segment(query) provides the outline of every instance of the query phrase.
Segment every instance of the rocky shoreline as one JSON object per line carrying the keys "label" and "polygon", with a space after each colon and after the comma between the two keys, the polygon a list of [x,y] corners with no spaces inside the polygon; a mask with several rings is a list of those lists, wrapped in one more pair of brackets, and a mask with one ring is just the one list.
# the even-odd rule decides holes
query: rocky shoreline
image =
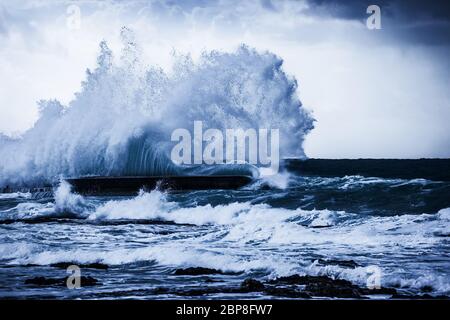
{"label": "rocky shoreline", "polygon": [[[206,285],[202,286],[175,288],[159,287],[146,290],[149,295],[166,295],[177,296],[181,298],[192,297],[206,297],[213,294],[246,294],[251,293],[269,298],[294,299],[313,299],[320,298],[343,299],[367,299],[371,298],[386,299],[449,299],[449,296],[433,296],[428,293],[416,295],[410,295],[398,292],[396,288],[384,287],[376,289],[371,289],[358,286],[349,281],[341,279],[334,279],[328,276],[294,275],[262,281],[252,278],[248,278],[242,281],[239,286],[221,285],[222,280],[210,277],[217,275],[238,275],[242,273],[231,273],[216,269],[200,267],[192,267],[183,269],[176,269],[171,273],[175,276],[199,277]],[[49,278],[40,276],[25,280],[25,285],[44,287],[65,287],[68,277],[58,278]],[[98,286],[103,284],[98,280],[90,276],[81,276],[81,286]],[[92,263],[79,266],[87,269],[108,270],[108,266],[100,263]],[[51,267],[64,268],[73,263],[67,261],[51,265]],[[346,261],[345,264],[349,267],[355,267],[357,264]]]}

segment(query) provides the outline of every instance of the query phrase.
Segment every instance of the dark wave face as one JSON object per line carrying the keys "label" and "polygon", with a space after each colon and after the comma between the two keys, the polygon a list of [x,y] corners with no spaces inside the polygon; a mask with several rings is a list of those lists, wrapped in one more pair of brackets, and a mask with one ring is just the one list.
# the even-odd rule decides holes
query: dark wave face
{"label": "dark wave face", "polygon": [[[408,296],[428,294],[432,296],[450,295],[449,266],[450,182],[419,179],[379,178],[356,176],[331,177],[303,176],[286,171],[278,175],[256,179],[253,184],[239,190],[212,190],[166,193],[156,190],[131,197],[84,197],[71,193],[69,184],[62,182],[53,194],[0,194],[0,297],[80,298],[172,298],[275,297],[273,291],[242,292],[239,285],[247,278],[254,278],[270,288],[275,278],[297,274],[314,276],[321,275],[334,279],[346,279],[363,290],[374,268],[380,271],[382,288],[389,288],[388,295],[373,296],[389,298],[393,291]],[[91,276],[101,283],[81,290],[70,290],[60,285],[37,284],[33,278],[59,279],[65,276],[68,264],[80,265],[83,276]]]}
{"label": "dark wave face", "polygon": [[[270,205],[294,208],[299,207],[306,210],[319,209],[343,210],[349,212],[357,212],[361,214],[388,216],[388,215],[434,213],[444,208],[450,207],[450,182],[439,182],[422,179],[414,179],[410,180],[374,178],[358,176],[346,176],[341,178],[305,177],[295,179],[288,191],[284,191],[281,198],[272,198],[267,200]],[[269,190],[267,194],[278,193]]]}

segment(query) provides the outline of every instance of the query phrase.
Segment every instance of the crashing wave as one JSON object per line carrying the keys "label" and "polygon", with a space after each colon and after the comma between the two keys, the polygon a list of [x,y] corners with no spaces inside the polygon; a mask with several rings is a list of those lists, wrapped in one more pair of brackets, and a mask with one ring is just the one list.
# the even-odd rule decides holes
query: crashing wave
{"label": "crashing wave", "polygon": [[[280,152],[282,156],[304,156],[302,145],[305,135],[313,126],[313,120],[308,112],[303,108],[297,96],[297,82],[282,71],[283,60],[272,53],[266,52],[261,53],[244,45],[232,53],[204,52],[196,63],[188,56],[175,55],[172,71],[167,72],[155,66],[145,67],[140,56],[140,50],[130,30],[123,28],[122,32],[123,50],[117,60],[105,41],[101,42],[96,68],[92,71],[88,69],[81,89],[67,107],[56,100],[38,101],[40,116],[34,126],[17,139],[0,138],[0,183],[17,185],[57,181],[60,175],[67,177],[94,175],[143,175],[190,174],[192,170],[177,166],[170,161],[171,133],[176,128],[191,129],[194,120],[202,121],[205,128],[215,128],[222,130],[229,128],[279,128],[281,137]],[[216,169],[252,173],[252,167],[232,166],[204,169],[209,174]]]}

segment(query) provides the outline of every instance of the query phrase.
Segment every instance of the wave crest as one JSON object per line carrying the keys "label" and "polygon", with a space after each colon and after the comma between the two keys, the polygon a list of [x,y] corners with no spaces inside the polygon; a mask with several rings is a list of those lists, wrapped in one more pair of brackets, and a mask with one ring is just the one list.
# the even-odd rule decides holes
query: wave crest
{"label": "wave crest", "polygon": [[67,107],[56,100],[39,101],[40,116],[34,126],[19,139],[0,139],[0,181],[12,184],[23,184],[46,181],[55,182],[61,174],[66,177],[89,175],[143,175],[186,174],[183,168],[173,165],[168,156],[172,143],[170,139],[171,132],[178,127],[192,130],[193,120],[203,121],[204,128],[215,128],[223,130],[229,128],[279,128],[282,138],[280,148],[282,156],[303,156],[302,143],[305,135],[313,126],[313,120],[297,98],[297,81],[286,75],[282,68],[282,59],[269,52],[260,53],[246,46],[242,46],[232,53],[204,52],[196,64],[190,56],[174,55],[173,72],[167,72],[155,66],[145,67],[140,58],[140,51],[130,30],[124,29],[122,33],[123,49],[120,58],[116,61],[113,53],[104,41],[100,43],[100,53],[97,60],[97,67],[92,71],[88,69],[81,89]]}

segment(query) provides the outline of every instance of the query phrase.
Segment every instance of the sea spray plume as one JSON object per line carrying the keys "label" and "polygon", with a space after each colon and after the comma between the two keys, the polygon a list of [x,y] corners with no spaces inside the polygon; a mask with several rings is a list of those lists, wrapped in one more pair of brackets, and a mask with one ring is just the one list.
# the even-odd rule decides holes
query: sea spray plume
{"label": "sea spray plume", "polygon": [[[204,52],[201,57],[200,62],[196,64],[188,57],[178,60],[175,66],[175,76],[178,80],[172,95],[176,97],[174,103],[185,109],[186,105],[182,97],[189,102],[185,117],[173,119],[185,122],[187,117],[192,122],[199,119],[203,121],[204,131],[208,128],[217,128],[223,130],[230,128],[256,129],[263,128],[280,128],[280,150],[283,156],[293,156],[300,157],[304,156],[302,145],[305,134],[313,128],[313,120],[308,112],[304,109],[296,94],[297,88],[297,83],[295,79],[288,77],[282,69],[283,60],[269,52],[260,53],[242,44],[235,53],[223,53],[216,51]],[[182,127],[183,123],[179,123],[178,127]]]}
{"label": "sea spray plume", "polygon": [[78,217],[85,217],[90,210],[94,210],[94,206],[88,202],[80,195],[72,193],[71,186],[67,181],[61,180],[59,185],[56,189],[54,193],[55,201],[55,212],[58,214],[64,214],[75,215]]}
{"label": "sea spray plume", "polygon": [[[141,73],[130,71],[130,65],[120,66],[113,66],[113,54],[104,41],[100,45],[101,50],[98,60],[98,65],[94,71],[87,70],[87,78],[82,84],[82,89],[68,107],[64,107],[57,101],[39,101],[40,117],[33,127],[19,140],[2,144],[0,151],[2,158],[0,169],[1,183],[30,184],[57,180],[60,173],[66,176],[95,175],[145,174],[157,174],[172,173],[168,159],[162,160],[161,152],[158,148],[158,141],[153,140],[151,124],[152,120],[158,121],[149,108],[135,100],[143,89]],[[146,78],[149,79],[156,72],[149,71]],[[16,159],[10,158],[13,153]],[[153,76],[152,81],[158,81]]]}
{"label": "sea spray plume", "polygon": [[[90,175],[143,175],[186,174],[192,172],[173,164],[169,159],[170,149],[173,145],[170,139],[172,131],[177,128],[192,130],[193,120],[203,121],[204,127],[221,129],[232,128],[279,128],[281,137],[280,156],[303,156],[302,144],[305,134],[312,129],[313,120],[303,108],[296,94],[297,82],[286,75],[282,69],[282,59],[268,52],[260,53],[243,45],[232,53],[204,52],[197,63],[188,56],[176,56],[172,72],[168,73],[157,67],[145,67],[140,59],[140,51],[129,29],[124,28],[121,34],[124,47],[118,62],[104,40],[100,45],[100,52],[95,70],[88,70],[81,89],[67,107],[55,100],[39,102],[40,117],[33,127],[16,140],[0,139],[0,184],[33,184],[58,181],[60,175],[67,177]],[[236,168],[230,165],[229,170],[235,173]],[[239,165],[239,172],[244,169]]]}

